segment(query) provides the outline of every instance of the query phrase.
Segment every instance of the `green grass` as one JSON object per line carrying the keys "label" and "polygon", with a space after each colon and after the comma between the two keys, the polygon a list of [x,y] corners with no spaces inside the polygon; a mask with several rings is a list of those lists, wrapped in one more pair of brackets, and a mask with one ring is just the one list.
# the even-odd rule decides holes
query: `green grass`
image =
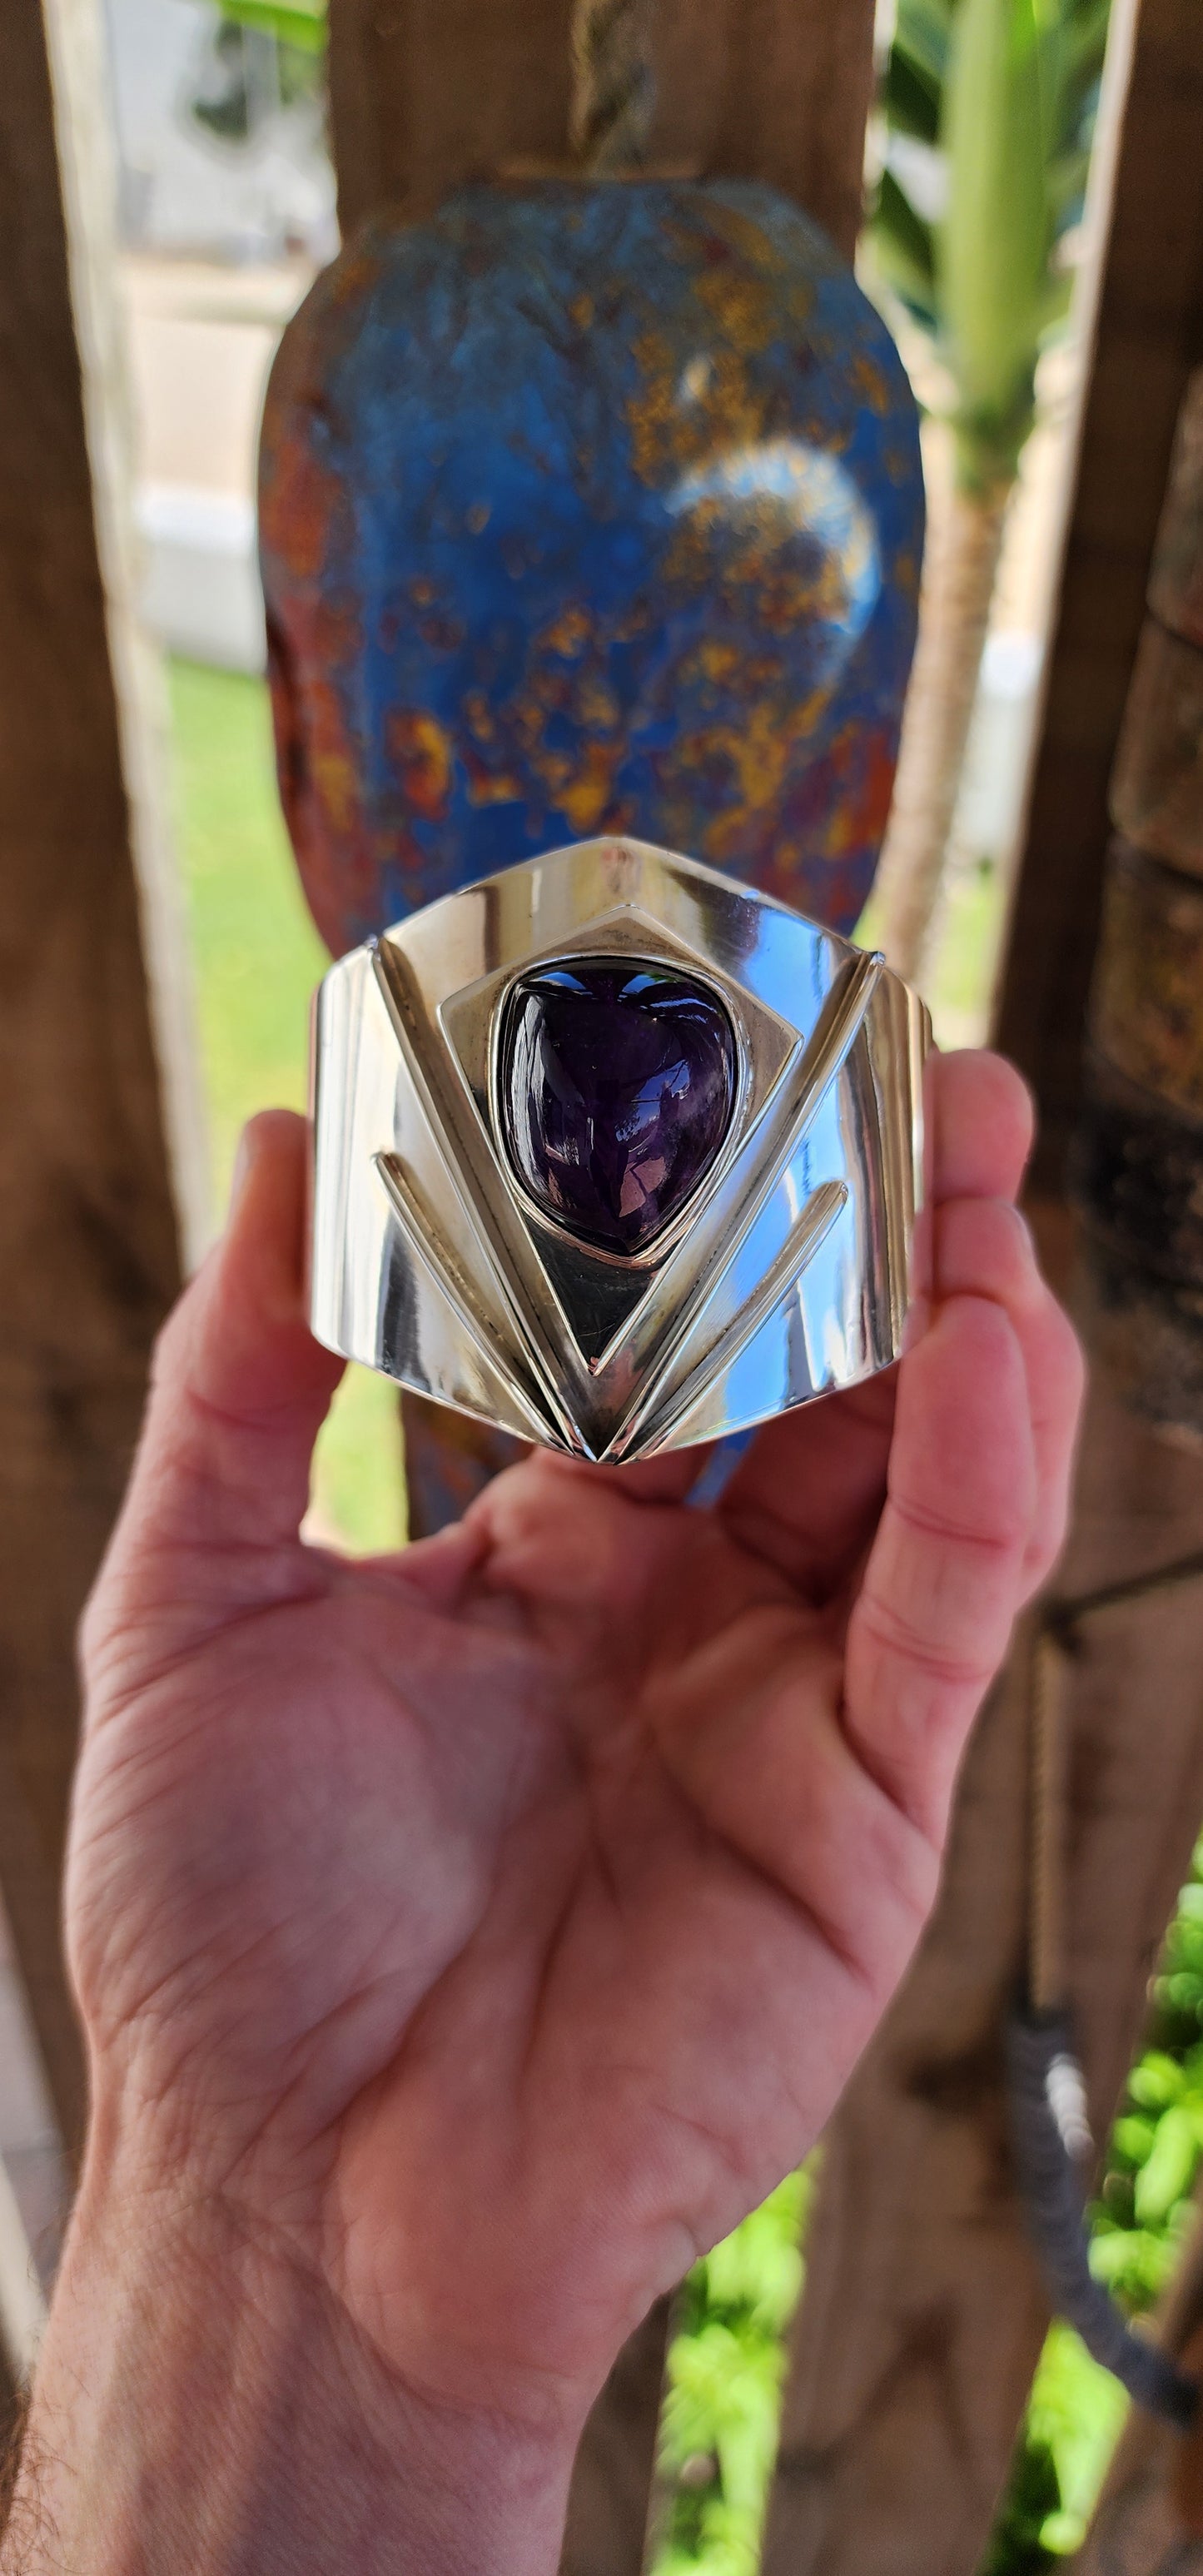
{"label": "green grass", "polygon": [[[930,977],[925,978],[925,996],[931,1008],[936,1042],[947,1049],[978,1042],[988,1014],[989,993],[1000,942],[1006,890],[1001,872],[989,858],[959,864],[950,871],[936,924]],[[866,949],[879,945],[882,928],[881,909],[877,895],[872,893],[853,935]]]}
{"label": "green grass", "polygon": [[[265,1105],[305,1106],[309,998],[329,961],[305,909],[277,800],[266,688],[255,680],[176,661],[170,670],[174,790],[178,841],[189,913],[203,1073],[210,1122],[214,1204],[225,1206],[239,1130],[248,1116]],[[404,1502],[396,1396],[385,1380],[354,1366],[349,1368],[317,1447],[313,1491],[314,1522],[353,1550],[373,1550],[398,1545],[405,1535]]]}

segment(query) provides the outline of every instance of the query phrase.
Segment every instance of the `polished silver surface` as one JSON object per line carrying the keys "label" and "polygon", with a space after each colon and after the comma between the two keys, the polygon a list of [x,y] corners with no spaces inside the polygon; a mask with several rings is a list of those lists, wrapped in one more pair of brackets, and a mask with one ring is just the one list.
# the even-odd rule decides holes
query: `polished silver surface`
{"label": "polished silver surface", "polygon": [[[437,902],[332,968],[315,999],[312,1111],[314,1162],[310,1289],[312,1330],[330,1348],[522,1437],[593,1459],[643,1457],[741,1429],[891,1364],[901,1348],[922,1169],[922,1068],[931,1033],[925,1006],[881,962],[769,899],[690,860],[625,839],[604,838],[546,855]],[[613,956],[679,968],[719,998],[734,1027],[740,1069],[734,1111],[720,1151],[688,1201],[640,1252],[624,1256],[582,1241],[535,1206],[512,1171],[502,1142],[497,1035],[507,992],[531,965]]]}

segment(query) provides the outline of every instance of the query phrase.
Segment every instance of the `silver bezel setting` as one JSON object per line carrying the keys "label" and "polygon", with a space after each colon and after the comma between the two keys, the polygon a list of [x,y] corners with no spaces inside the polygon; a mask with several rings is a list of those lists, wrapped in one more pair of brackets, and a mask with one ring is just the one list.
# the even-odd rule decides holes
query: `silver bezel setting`
{"label": "silver bezel setting", "polygon": [[[321,1341],[439,1400],[581,1457],[634,1458],[737,1430],[889,1364],[901,1349],[922,1155],[921,1067],[931,1032],[923,1005],[878,959],[699,863],[625,839],[605,838],[523,863],[431,906],[330,970],[315,1004],[311,1322]],[[507,995],[524,974],[549,963],[627,956],[687,973],[716,996],[734,1030],[739,1078],[730,1123],[714,1162],[656,1237],[630,1254],[583,1242],[531,1200],[508,1157],[500,1093],[499,1043]]]}

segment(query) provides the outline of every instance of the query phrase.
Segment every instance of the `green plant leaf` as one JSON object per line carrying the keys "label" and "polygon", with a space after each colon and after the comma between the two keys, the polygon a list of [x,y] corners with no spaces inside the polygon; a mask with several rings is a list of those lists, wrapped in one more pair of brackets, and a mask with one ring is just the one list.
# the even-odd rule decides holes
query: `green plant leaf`
{"label": "green plant leaf", "polygon": [[1071,98],[1076,94],[1096,86],[1101,77],[1105,56],[1109,20],[1110,0],[1081,0],[1081,5],[1067,8],[1063,19],[1063,40],[1066,88]]}
{"label": "green plant leaf", "polygon": [[326,43],[326,0],[220,0],[221,14],[228,19],[275,36],[278,40],[315,54],[323,51]]}
{"label": "green plant leaf", "polygon": [[1184,2068],[1164,2051],[1149,2051],[1133,2071],[1128,2084],[1129,2097],[1142,2108],[1159,2113],[1181,2098],[1187,2081]]}
{"label": "green plant leaf", "polygon": [[1053,228],[1047,177],[1049,135],[1048,48],[1035,0],[961,0],[953,25],[940,132],[949,163],[949,202],[936,239],[937,289],[948,352],[958,386],[957,429],[961,476],[972,488],[1010,479],[1033,418],[1035,368],[1042,333]]}
{"label": "green plant leaf", "polygon": [[[1122,2386],[1089,2355],[1077,2334],[1060,2320],[1049,2329],[1028,2402],[1030,2438],[1050,2450],[1056,2470],[1061,2508],[1067,2518],[1067,2547],[1080,2545],[1080,2527],[1090,2518],[1112,2450],[1129,2406]],[[1059,2549],[1059,2542],[1044,2525],[1040,2537],[1045,2548]],[[1069,2522],[1079,2525],[1079,2542],[1068,2541]]]}
{"label": "green plant leaf", "polygon": [[873,221],[874,244],[883,275],[903,300],[934,328],[936,320],[935,285],[935,257],[932,227],[916,212],[894,174],[886,169],[882,174]]}
{"label": "green plant leaf", "polygon": [[1135,2215],[1143,2227],[1163,2221],[1189,2188],[1199,2156],[1199,2142],[1193,2118],[1184,2105],[1169,2107],[1157,2124],[1152,2148],[1137,2178],[1134,2193]]}
{"label": "green plant leaf", "polygon": [[917,137],[929,143],[935,142],[939,127],[941,84],[918,65],[904,48],[896,43],[891,49],[883,84],[882,103],[891,130]]}
{"label": "green plant leaf", "polygon": [[1075,146],[1054,155],[1048,166],[1047,184],[1055,234],[1059,237],[1070,224],[1079,220],[1084,197],[1089,168],[1089,151]]}
{"label": "green plant leaf", "polygon": [[953,0],[899,0],[892,51],[905,56],[914,69],[938,92],[946,74],[950,28],[953,14]]}
{"label": "green plant leaf", "polygon": [[1112,2147],[1119,2155],[1133,2165],[1142,2166],[1151,2151],[1155,2136],[1155,2122],[1148,2118],[1128,2114],[1116,2120],[1112,2133]]}

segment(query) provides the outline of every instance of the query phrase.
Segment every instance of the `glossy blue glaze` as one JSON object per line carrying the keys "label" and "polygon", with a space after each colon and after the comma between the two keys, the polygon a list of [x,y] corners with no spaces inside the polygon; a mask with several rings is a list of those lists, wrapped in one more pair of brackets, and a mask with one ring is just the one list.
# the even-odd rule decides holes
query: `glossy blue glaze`
{"label": "glossy blue glaze", "polygon": [[262,460],[262,547],[284,799],[312,909],[331,947],[341,951],[423,902],[516,859],[604,829],[624,829],[742,874],[845,931],[861,911],[885,821],[916,616],[923,510],[915,405],[891,340],[835,251],[793,205],[757,184],[597,184],[469,190],[422,225],[377,224],[349,244],[288,327],[269,389]]}

